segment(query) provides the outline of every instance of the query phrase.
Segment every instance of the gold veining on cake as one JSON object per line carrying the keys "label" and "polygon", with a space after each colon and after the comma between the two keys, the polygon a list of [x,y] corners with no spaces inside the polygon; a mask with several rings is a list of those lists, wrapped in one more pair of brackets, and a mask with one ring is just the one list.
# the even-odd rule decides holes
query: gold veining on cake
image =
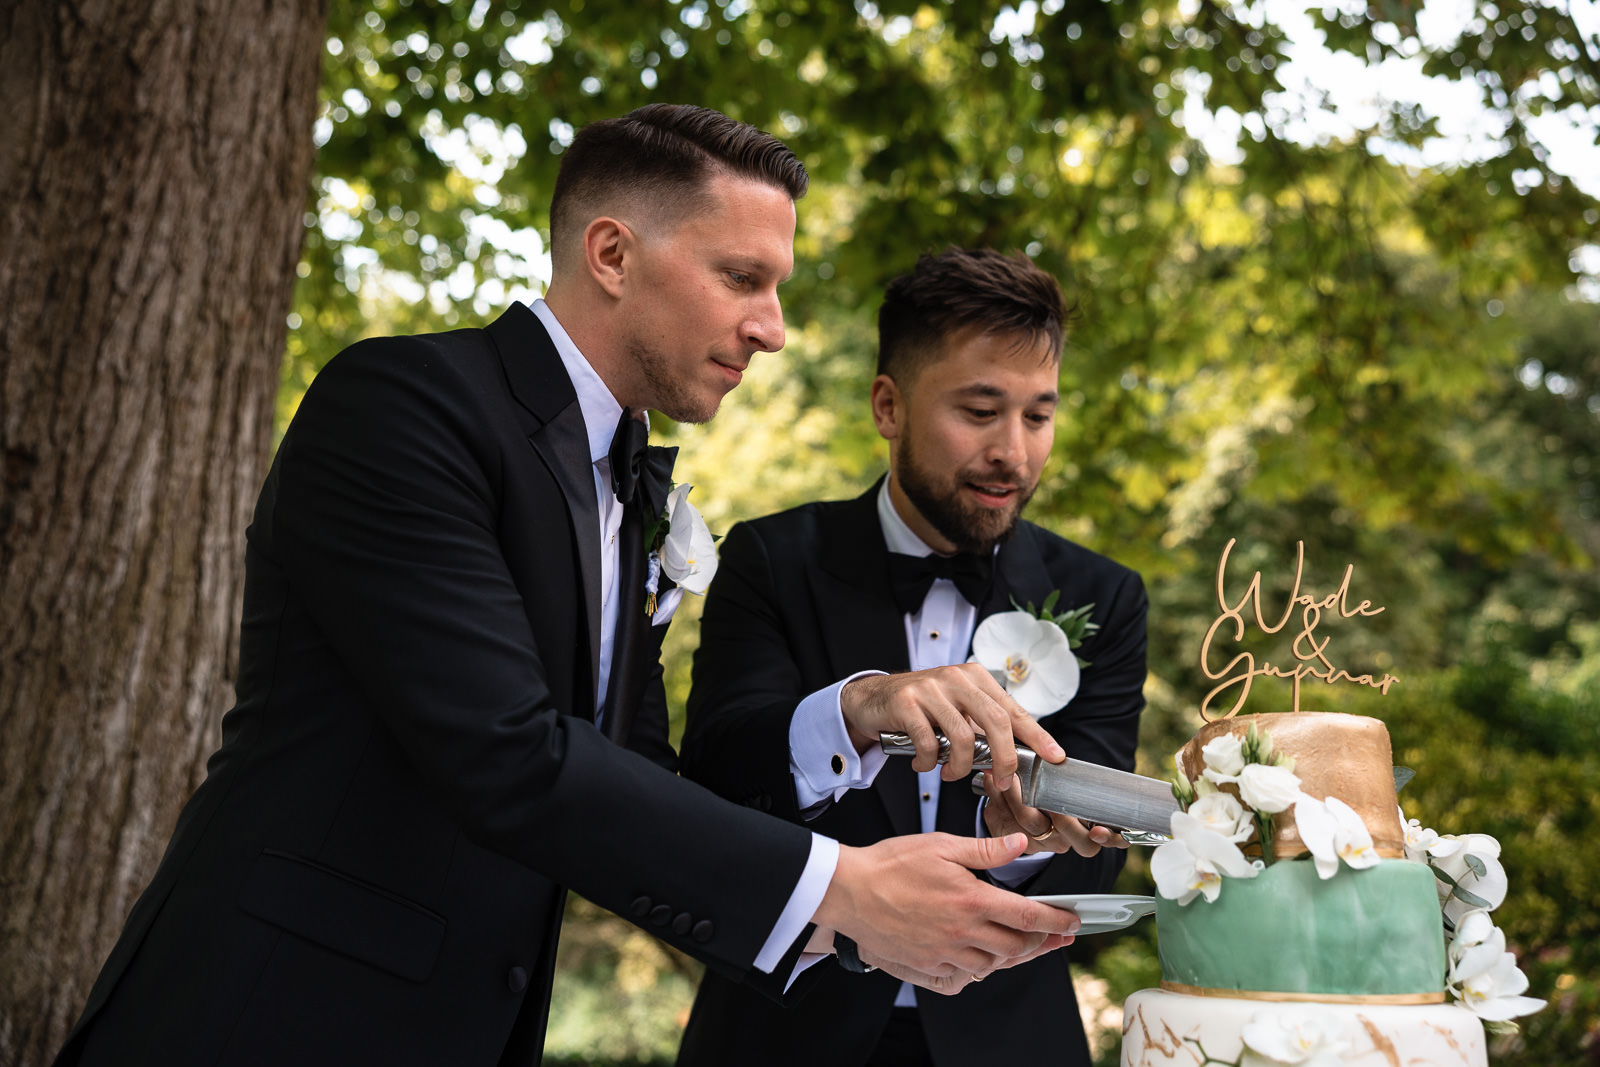
{"label": "gold veining on cake", "polygon": [[[1209,713],[1212,699],[1235,685],[1240,689],[1232,707],[1220,719],[1231,717],[1243,707],[1256,677],[1290,678],[1292,685],[1291,712],[1301,712],[1300,689],[1302,680],[1309,677],[1331,684],[1343,681],[1368,686],[1385,694],[1398,679],[1386,672],[1379,679],[1368,673],[1356,674],[1333,664],[1325,653],[1332,636],[1317,640],[1316,631],[1324,611],[1337,611],[1341,618],[1377,615],[1387,610],[1363,599],[1352,608],[1348,603],[1353,564],[1347,565],[1337,591],[1322,598],[1301,591],[1305,543],[1297,541],[1297,557],[1293,589],[1276,624],[1269,624],[1264,615],[1261,590],[1262,573],[1256,570],[1242,596],[1230,604],[1225,588],[1226,565],[1236,539],[1229,539],[1221,554],[1217,574],[1217,600],[1222,613],[1210,625],[1200,648],[1200,668],[1207,678],[1221,681],[1201,702],[1200,713],[1208,721],[1214,721]],[[1244,613],[1248,605],[1252,609],[1255,625],[1264,634],[1274,634],[1285,628],[1297,607],[1301,609],[1301,628],[1289,648],[1299,665],[1286,669],[1264,661],[1258,665],[1253,653],[1240,652],[1218,671],[1210,666],[1210,646],[1225,622],[1233,622],[1233,641],[1243,640],[1246,628]]]}
{"label": "gold veining on cake", "polygon": [[1375,1050],[1382,1054],[1387,1060],[1391,1067],[1402,1067],[1398,1053],[1392,1040],[1385,1035],[1372,1020],[1363,1015],[1357,1017],[1375,1046]]}

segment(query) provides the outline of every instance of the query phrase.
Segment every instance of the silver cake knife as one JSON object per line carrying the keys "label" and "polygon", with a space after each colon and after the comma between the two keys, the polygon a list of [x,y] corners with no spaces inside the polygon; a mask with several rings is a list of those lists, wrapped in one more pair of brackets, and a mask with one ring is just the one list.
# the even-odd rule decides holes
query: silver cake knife
{"label": "silver cake knife", "polygon": [[[1052,764],[1038,758],[1033,751],[1019,744],[1016,748],[1023,802],[1034,808],[1066,815],[1121,831],[1130,844],[1158,844],[1170,838],[1170,816],[1180,809],[1167,782],[1070,758],[1062,764]],[[908,734],[887,732],[880,734],[881,749],[889,755],[915,755],[916,750]],[[985,739],[978,737],[974,745],[973,769],[992,769],[992,755]],[[939,734],[939,764],[948,762],[949,740]],[[974,792],[982,792],[981,782],[974,781]]]}

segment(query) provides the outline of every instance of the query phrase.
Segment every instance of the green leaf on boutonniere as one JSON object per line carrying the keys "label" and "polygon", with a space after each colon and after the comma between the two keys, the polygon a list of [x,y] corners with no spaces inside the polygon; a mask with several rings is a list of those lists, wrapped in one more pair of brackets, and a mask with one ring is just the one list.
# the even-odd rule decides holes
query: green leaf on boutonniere
{"label": "green leaf on boutonniere", "polygon": [[[669,531],[669,522],[665,507],[661,513],[652,515],[647,513],[647,521],[644,531],[644,541],[647,553],[658,552],[664,543]],[[677,482],[668,482],[668,493],[677,486]]]}
{"label": "green leaf on boutonniere", "polygon": [[[1075,609],[1058,613],[1054,610],[1060,596],[1060,590],[1053,590],[1037,609],[1031,601],[1025,605],[1019,604],[1013,597],[1011,601],[1013,607],[1036,618],[1052,622],[1064,632],[1068,639],[1069,647],[1075,649],[1080,646],[1085,638],[1098,630],[1099,624],[1089,620],[1089,616],[1095,606],[1092,602]],[[1080,667],[1090,667],[1090,662],[1077,656]]]}

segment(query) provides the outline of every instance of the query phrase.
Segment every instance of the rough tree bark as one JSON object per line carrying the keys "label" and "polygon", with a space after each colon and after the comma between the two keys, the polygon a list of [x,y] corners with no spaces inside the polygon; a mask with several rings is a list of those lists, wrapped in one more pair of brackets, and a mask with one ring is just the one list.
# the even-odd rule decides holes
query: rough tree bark
{"label": "rough tree bark", "polygon": [[199,780],[232,694],[244,531],[269,452],[274,398],[307,196],[327,0],[0,0],[0,595],[0,1065],[46,1064],[62,1041],[133,902],[152,873],[181,805]]}

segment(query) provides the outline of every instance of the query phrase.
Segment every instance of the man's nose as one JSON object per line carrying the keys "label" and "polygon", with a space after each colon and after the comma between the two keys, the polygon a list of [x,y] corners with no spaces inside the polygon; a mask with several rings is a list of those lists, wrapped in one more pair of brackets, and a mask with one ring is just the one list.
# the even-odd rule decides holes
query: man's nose
{"label": "man's nose", "polygon": [[781,304],[775,292],[751,318],[747,320],[743,327],[746,343],[756,350],[771,352],[779,351],[786,343],[786,337]]}
{"label": "man's nose", "polygon": [[1007,417],[999,420],[989,441],[988,456],[990,462],[1012,468],[1020,467],[1026,460],[1024,428],[1020,417]]}

